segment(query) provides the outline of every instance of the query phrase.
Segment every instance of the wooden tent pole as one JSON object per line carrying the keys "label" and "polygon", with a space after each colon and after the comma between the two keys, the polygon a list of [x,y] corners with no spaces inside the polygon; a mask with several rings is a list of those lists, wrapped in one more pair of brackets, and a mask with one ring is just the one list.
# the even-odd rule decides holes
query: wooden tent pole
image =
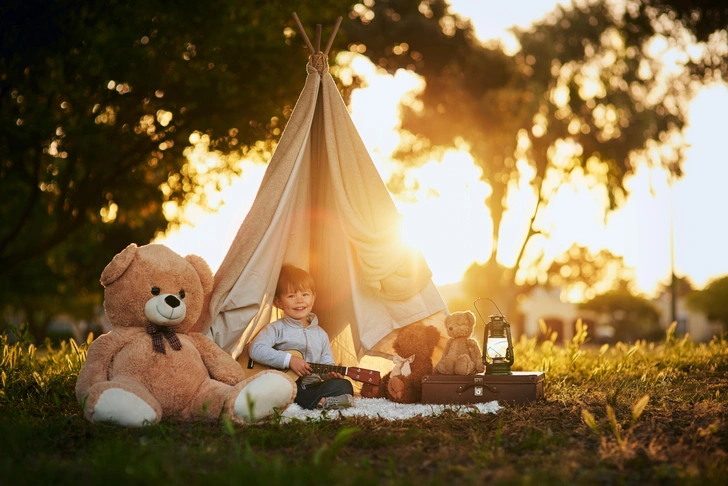
{"label": "wooden tent pole", "polygon": [[340,15],[337,19],[337,20],[331,35],[329,38],[327,45],[324,51],[324,55],[328,56],[329,52],[339,28],[341,23],[343,19]]}
{"label": "wooden tent pole", "polygon": [[314,43],[315,52],[318,53],[320,52],[322,25],[317,23],[316,27],[315,44]]}
{"label": "wooden tent pole", "polygon": [[293,17],[300,31],[305,42],[307,47],[312,55],[316,53],[297,15],[294,11],[293,13]]}
{"label": "wooden tent pole", "polygon": [[[292,15],[306,44],[307,47],[312,55],[316,54],[320,52],[320,46],[321,32],[322,28],[321,24],[317,24],[316,29],[316,37],[315,39],[316,45],[315,49],[311,43],[299,18],[294,11]],[[327,43],[327,45],[324,51],[324,55],[328,56],[330,49],[331,48],[343,18],[342,16],[339,16],[336,21],[335,25]]]}

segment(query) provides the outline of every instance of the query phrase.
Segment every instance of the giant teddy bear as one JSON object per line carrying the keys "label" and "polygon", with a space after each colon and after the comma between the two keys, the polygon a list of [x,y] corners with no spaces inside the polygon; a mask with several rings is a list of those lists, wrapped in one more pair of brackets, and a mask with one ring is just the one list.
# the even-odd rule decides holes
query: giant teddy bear
{"label": "giant teddy bear", "polygon": [[236,423],[254,423],[274,413],[274,409],[282,411],[292,402],[296,394],[296,384],[283,373],[271,370],[246,379],[243,370],[235,360],[202,334],[189,332],[201,315],[206,296],[212,291],[213,277],[210,268],[201,257],[190,255],[184,258],[163,245],[153,244],[138,247],[133,243],[113,258],[101,275],[101,283],[105,288],[104,309],[112,327],[111,331],[98,337],[91,345],[76,384],[76,395],[88,420],[134,427],[159,422],[162,418],[182,421],[215,420],[222,416]]}

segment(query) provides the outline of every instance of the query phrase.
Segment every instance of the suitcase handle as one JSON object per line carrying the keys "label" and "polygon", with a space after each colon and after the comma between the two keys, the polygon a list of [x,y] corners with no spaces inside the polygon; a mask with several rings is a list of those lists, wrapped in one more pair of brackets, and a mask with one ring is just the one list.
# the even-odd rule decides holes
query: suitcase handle
{"label": "suitcase handle", "polygon": [[460,395],[469,389],[478,386],[486,388],[493,394],[499,394],[500,390],[496,386],[492,386],[482,383],[472,383],[460,386],[456,391],[458,395]]}

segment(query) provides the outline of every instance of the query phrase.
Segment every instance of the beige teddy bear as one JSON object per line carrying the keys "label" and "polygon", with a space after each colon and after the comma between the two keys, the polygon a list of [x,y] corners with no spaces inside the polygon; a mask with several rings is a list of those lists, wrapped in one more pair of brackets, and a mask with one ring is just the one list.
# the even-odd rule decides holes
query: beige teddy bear
{"label": "beige teddy bear", "polygon": [[435,367],[435,372],[439,374],[456,375],[467,375],[484,372],[484,365],[481,350],[477,341],[471,337],[476,323],[475,315],[469,311],[451,313],[445,320],[445,326],[450,337],[447,343],[441,359]]}
{"label": "beige teddy bear", "polygon": [[89,348],[86,361],[78,377],[76,388],[77,399],[83,405],[85,417],[92,422],[103,422],[133,427],[156,423],[163,418],[182,421],[215,420],[223,416],[236,423],[252,423],[273,414],[275,410],[283,411],[293,400],[296,394],[296,384],[283,373],[272,370],[245,380],[244,371],[235,360],[202,334],[189,332],[202,313],[206,295],[212,291],[213,277],[210,268],[201,257],[190,255],[184,258],[163,245],[154,244],[138,247],[132,243],[109,263],[101,275],[101,282],[105,289],[104,309],[113,329],[96,339]]}

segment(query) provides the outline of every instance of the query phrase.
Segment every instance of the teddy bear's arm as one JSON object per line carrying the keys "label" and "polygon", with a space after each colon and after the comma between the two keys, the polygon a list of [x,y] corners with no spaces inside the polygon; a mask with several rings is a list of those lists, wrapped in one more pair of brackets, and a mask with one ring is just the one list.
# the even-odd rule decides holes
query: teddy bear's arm
{"label": "teddy bear's arm", "polygon": [[483,356],[480,348],[478,344],[474,339],[470,339],[467,344],[469,352],[470,358],[474,361],[475,365],[475,369],[476,373],[480,373],[484,371]]}
{"label": "teddy bear's arm", "polygon": [[207,337],[199,333],[188,333],[189,338],[193,341],[204,363],[213,379],[220,381],[229,385],[234,385],[246,378],[242,368],[230,355],[225,352]]}
{"label": "teddy bear's arm", "polygon": [[444,350],[439,361],[435,367],[435,372],[442,374],[449,374],[448,368],[450,368],[444,363],[449,360],[449,353],[453,343],[453,339],[448,339]]}
{"label": "teddy bear's arm", "polygon": [[76,395],[78,400],[81,401],[91,387],[96,384],[101,382],[108,381],[108,372],[113,358],[122,346],[123,342],[117,338],[112,332],[99,336],[90,346],[87,353],[86,361],[79,374],[76,386]]}

